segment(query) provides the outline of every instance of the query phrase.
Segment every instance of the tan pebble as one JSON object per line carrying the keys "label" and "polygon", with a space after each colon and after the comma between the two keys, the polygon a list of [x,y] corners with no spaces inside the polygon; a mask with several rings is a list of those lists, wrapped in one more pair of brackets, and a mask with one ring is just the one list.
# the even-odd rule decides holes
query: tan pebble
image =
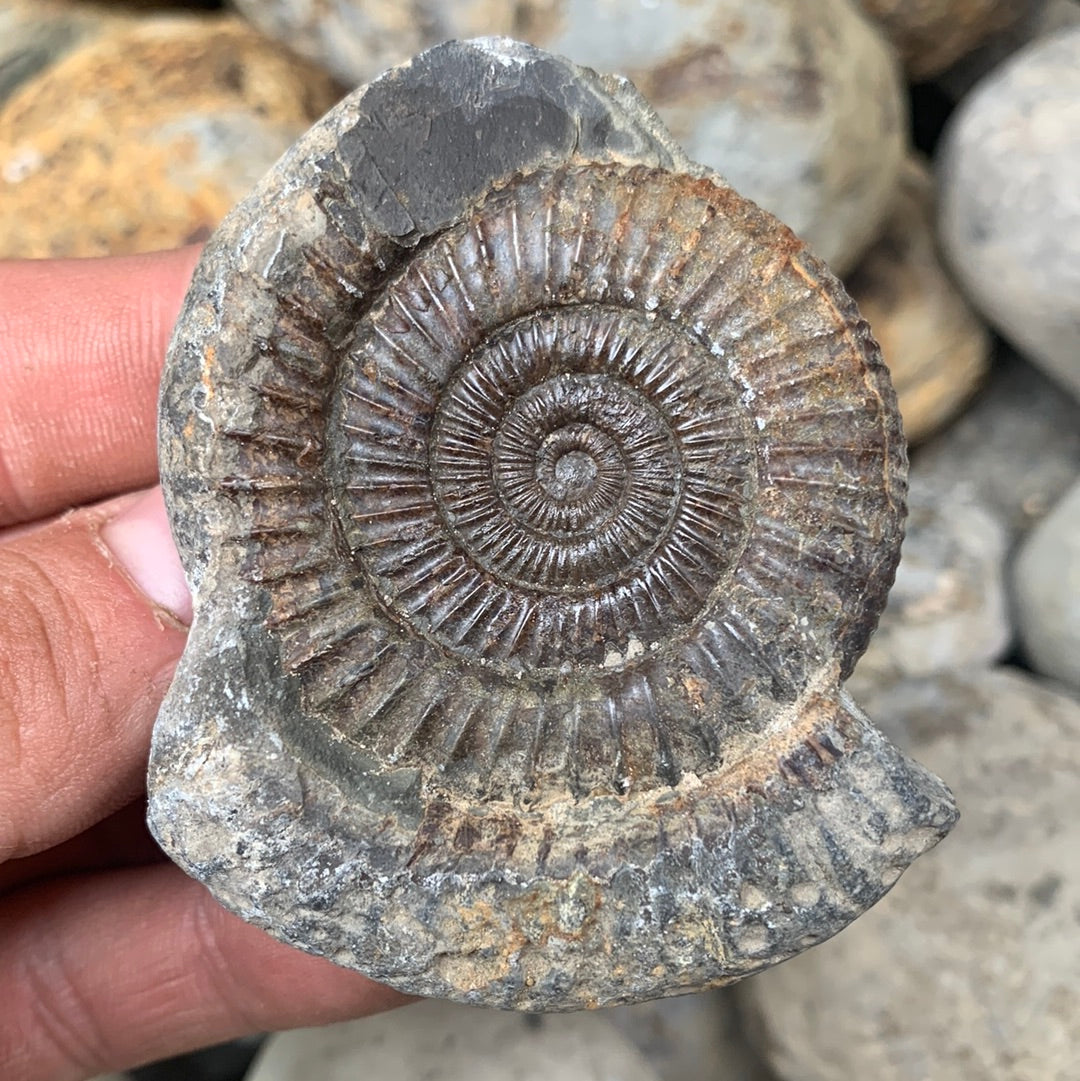
{"label": "tan pebble", "polygon": [[940,189],[938,228],[944,256],[971,302],[1022,354],[1080,399],[1080,183],[1080,22],[1026,46],[979,83],[952,116],[937,152],[936,166]]}
{"label": "tan pebble", "polygon": [[939,261],[933,230],[935,185],[927,167],[917,157],[909,157],[902,172],[900,188],[884,233],[845,283],[880,344],[896,390],[908,440],[916,443],[943,427],[971,397],[990,367],[991,335],[967,303]]}
{"label": "tan pebble", "polygon": [[337,89],[328,76],[290,56],[235,18],[162,16],[91,41],[20,87],[0,111],[0,256],[26,258],[120,254],[168,248],[205,238],[221,219],[312,121],[336,101]]}
{"label": "tan pebble", "polygon": [[23,83],[85,42],[101,34],[127,24],[128,19],[119,11],[88,3],[76,3],[71,0],[7,0],[0,4],[0,105]]}
{"label": "tan pebble", "polygon": [[1036,6],[1035,0],[860,0],[863,8],[881,24],[903,59],[907,73],[915,81],[929,78],[941,72],[992,36],[1010,27]]}
{"label": "tan pebble", "polygon": [[385,1081],[507,1081],[660,1081],[643,1057],[600,1013],[524,1016],[508,1011],[488,1010],[439,1002],[424,1002],[369,1018],[311,1029],[300,1029],[274,1035],[265,1044],[248,1075],[249,1081],[290,1081],[305,1076],[327,1081],[354,1081],[359,1078],[378,1078]]}

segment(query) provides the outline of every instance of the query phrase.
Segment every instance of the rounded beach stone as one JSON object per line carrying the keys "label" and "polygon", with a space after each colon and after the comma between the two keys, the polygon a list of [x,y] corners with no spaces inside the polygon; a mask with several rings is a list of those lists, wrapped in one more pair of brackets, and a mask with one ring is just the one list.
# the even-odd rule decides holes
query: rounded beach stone
{"label": "rounded beach stone", "polygon": [[122,15],[96,5],[75,3],[71,0],[8,0],[0,6],[0,106],[24,82],[52,64],[87,40],[125,23]]}
{"label": "rounded beach stone", "polygon": [[945,431],[916,450],[915,470],[948,498],[957,491],[964,500],[974,499],[1007,529],[1010,545],[1046,515],[1080,473],[1080,403],[1007,347],[1001,346],[990,378],[969,409]]}
{"label": "rounded beach stone", "polygon": [[740,988],[742,1003],[773,1068],[784,1081],[910,1081],[927,1078],[961,1078],[973,1081],[1071,1081],[1080,1058],[1080,939],[1075,928],[1080,905],[1080,818],[1076,815],[1080,776],[1080,703],[1016,671],[998,668],[906,682],[871,698],[872,709],[907,731],[911,749],[950,780],[963,814],[950,842],[918,864],[876,908],[824,946],[752,979]]}
{"label": "rounded beach stone", "polygon": [[1078,472],[1078,481],[1029,535],[1018,552],[1013,571],[1013,590],[1024,652],[1032,667],[1043,674],[1059,680],[1080,692],[1080,476]]}
{"label": "rounded beach stone", "polygon": [[555,1016],[524,1016],[486,1009],[431,1002],[409,1006],[357,1021],[282,1033],[270,1037],[244,1081],[295,1081],[308,1077],[326,1081],[353,1081],[359,1077],[391,1081],[535,1081],[661,1081],[629,1041],[598,1013]]}
{"label": "rounded beach stone", "polygon": [[1030,9],[1036,6],[1036,0],[859,0],[863,8],[880,23],[902,57],[906,71],[913,81],[925,80],[941,72],[993,35],[1015,24]]}
{"label": "rounded beach stone", "polygon": [[531,41],[596,69],[626,74],[643,93],[690,156],[722,174],[735,189],[784,221],[837,273],[849,271],[878,234],[892,203],[905,148],[906,106],[895,56],[878,31],[845,0],[712,0],[691,4],[622,4],[612,0],[565,0],[544,5],[528,26]]}
{"label": "rounded beach stone", "polygon": [[959,100],[978,82],[1020,49],[1034,41],[1068,27],[1080,24],[1080,2],[1076,0],[1038,0],[1028,6],[1020,19],[992,35],[975,50],[961,59],[934,80],[955,100]]}
{"label": "rounded beach stone", "polygon": [[[21,86],[0,110],[0,256],[26,258],[120,254],[173,247],[204,238],[303,130],[336,100],[337,88],[323,72],[293,58],[239,20],[216,17],[155,16],[89,42]],[[63,213],[43,212],[44,207],[63,207]]]}
{"label": "rounded beach stone", "polygon": [[878,686],[907,677],[916,678],[967,666],[990,665],[1004,655],[1012,638],[1005,584],[1005,566],[1008,537],[1006,529],[987,509],[961,490],[945,491],[916,466],[909,478],[909,512],[904,543],[894,585],[873,639],[846,686],[860,702]]}
{"label": "rounded beach stone", "polygon": [[722,174],[735,189],[781,219],[838,273],[849,271],[879,231],[892,199],[905,146],[906,104],[897,62],[883,36],[846,0],[700,0],[691,4],[625,3],[617,0],[453,0],[418,15],[415,4],[332,0],[317,9],[295,0],[240,0],[240,7],[262,27],[354,83],[364,81],[392,61],[403,60],[423,41],[507,33],[596,70],[628,76],[655,108],[688,155]]}
{"label": "rounded beach stone", "polygon": [[962,287],[979,309],[1023,354],[1080,397],[1080,182],[1080,25],[1032,44],[990,75],[961,104],[946,133],[940,158],[940,232],[945,254]]}
{"label": "rounded beach stone", "polygon": [[[314,4],[309,0],[233,0],[234,6],[262,32],[293,49],[300,55],[322,66],[348,86],[359,85],[442,37],[454,35],[440,32],[440,26],[449,30],[444,14],[419,0],[321,0]],[[491,26],[482,33],[504,32],[505,26]],[[451,9],[462,0],[451,0],[446,6]]]}
{"label": "rounded beach stone", "polygon": [[878,341],[891,374],[909,443],[919,442],[945,425],[968,401],[989,369],[991,342],[989,332],[961,294],[939,260],[934,232],[935,198],[933,177],[921,159],[911,155],[905,163],[893,208],[883,232],[845,284]]}

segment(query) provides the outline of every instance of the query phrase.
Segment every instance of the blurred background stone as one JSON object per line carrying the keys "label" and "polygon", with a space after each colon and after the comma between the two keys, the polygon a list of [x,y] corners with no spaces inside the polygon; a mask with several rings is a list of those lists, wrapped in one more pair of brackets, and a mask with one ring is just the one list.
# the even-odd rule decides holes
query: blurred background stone
{"label": "blurred background stone", "polygon": [[[1080,479],[1079,479],[1026,539],[1017,554],[1013,574],[1013,589],[1024,656],[1036,671],[1063,682],[1076,692],[1080,692]],[[1079,791],[1076,809],[1080,810]]]}
{"label": "blurred background stone", "polygon": [[72,0],[0,0],[0,106],[24,82],[51,65],[85,41],[126,24],[128,20],[116,10],[97,5],[76,3]]}
{"label": "blurred background stone", "polygon": [[974,305],[1027,357],[1080,398],[1080,138],[1080,25],[1034,42],[989,75],[962,102],[947,130],[939,160],[941,239],[950,267]]}
{"label": "blurred background stone", "polygon": [[912,467],[948,499],[953,491],[982,505],[1008,530],[1010,546],[1046,514],[1080,473],[1080,404],[1005,346],[1000,350],[987,385],[965,413],[944,432],[914,452]]}
{"label": "blurred background stone", "polygon": [[[881,35],[848,0],[698,0],[678,4],[614,0],[453,0],[416,12],[416,4],[339,0],[313,5],[292,0],[236,0],[241,8],[263,28],[354,82],[364,81],[394,60],[403,60],[421,45],[442,38],[507,32],[602,72],[627,75],[653,105],[690,156],[722,174],[739,191],[782,219],[838,272],[849,271],[880,230],[891,205],[906,144],[906,101],[895,56]],[[354,60],[346,64],[342,51],[355,50]]]}
{"label": "blurred background stone", "polygon": [[878,688],[904,678],[924,677],[958,668],[992,664],[1004,656],[1012,638],[1005,583],[1005,566],[1008,536],[1006,529],[988,510],[962,489],[942,490],[916,464],[910,478],[908,519],[896,580],[877,630],[846,686],[861,705]]}
{"label": "blurred background stone", "polygon": [[878,905],[830,941],[739,986],[740,1002],[772,1065],[784,1081],[920,1081],[943,1078],[971,1081],[1072,1081],[1080,1055],[1080,937],[1075,933],[1080,904],[1080,818],[1076,814],[1080,779],[1080,703],[1010,669],[962,673],[899,684],[866,702],[875,719],[887,719],[917,758],[953,786],[962,812],[959,826],[941,846],[915,863]]}
{"label": "blurred background stone", "polygon": [[725,989],[604,1010],[601,1016],[613,1023],[644,1055],[661,1081],[773,1081],[774,1076],[751,1048],[742,1033],[732,991]]}
{"label": "blurred background stone", "polygon": [[156,16],[88,42],[20,86],[0,110],[0,257],[80,256],[129,253],[177,246],[204,238],[303,130],[338,98],[338,89],[325,73],[292,57],[239,20],[210,16]]}
{"label": "blurred background stone", "polygon": [[880,345],[897,393],[908,442],[917,443],[945,425],[967,403],[990,367],[991,336],[955,286],[939,261],[934,231],[935,199],[933,178],[923,160],[911,155],[902,168],[899,188],[883,232],[845,283]]}
{"label": "blurred background stone", "polygon": [[859,0],[863,8],[880,23],[902,58],[907,73],[913,81],[923,80],[942,71],[996,33],[1000,33],[1016,24],[1028,11],[1038,6],[1038,0]]}
{"label": "blurred background stone", "polygon": [[[286,45],[300,55],[323,66],[348,87],[359,86],[387,68],[399,63],[437,41],[457,35],[451,32],[452,12],[463,0],[447,0],[445,13],[440,15],[437,5],[418,0],[246,0],[233,0],[234,6],[266,35]],[[485,33],[506,33],[500,20]],[[508,14],[512,6],[511,0],[504,0],[503,6]]]}
{"label": "blurred background stone", "polygon": [[57,61],[79,45],[102,34],[133,23],[134,16],[152,9],[195,9],[221,6],[219,0],[56,0],[0,0],[0,106],[21,83]]}
{"label": "blurred background stone", "polygon": [[658,1081],[657,1076],[630,1042],[599,1013],[528,1015],[430,1001],[353,1022],[283,1033],[269,1038],[245,1081],[356,1081],[359,1077],[385,1081],[634,1081]]}
{"label": "blurred background stone", "polygon": [[1014,53],[1031,42],[1065,28],[1080,24],[1080,2],[1076,0],[1038,0],[1022,6],[1024,13],[1020,19],[992,35],[986,41],[939,76],[936,81],[956,100],[960,99],[980,80]]}
{"label": "blurred background stone", "polygon": [[544,25],[531,27],[535,43],[600,70],[626,74],[654,106],[679,142],[694,159],[721,173],[738,191],[782,219],[840,274],[850,269],[879,233],[891,207],[906,146],[907,115],[899,72],[888,45],[847,0],[720,0],[683,4],[629,4],[622,0],[561,0]]}

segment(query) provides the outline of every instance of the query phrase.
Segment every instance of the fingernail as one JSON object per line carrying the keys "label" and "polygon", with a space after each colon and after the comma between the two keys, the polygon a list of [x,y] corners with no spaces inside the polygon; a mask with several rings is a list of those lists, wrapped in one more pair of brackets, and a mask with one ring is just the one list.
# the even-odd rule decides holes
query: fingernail
{"label": "fingernail", "polygon": [[184,625],[189,625],[192,618],[192,603],[178,555],[170,532],[160,487],[130,498],[101,528],[100,536],[111,555],[149,600]]}

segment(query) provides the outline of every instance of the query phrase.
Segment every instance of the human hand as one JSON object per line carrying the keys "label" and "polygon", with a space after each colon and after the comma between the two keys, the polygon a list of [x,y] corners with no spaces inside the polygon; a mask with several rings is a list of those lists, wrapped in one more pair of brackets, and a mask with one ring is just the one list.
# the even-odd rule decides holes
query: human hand
{"label": "human hand", "polygon": [[155,421],[157,387],[165,346],[198,253],[186,251],[108,260],[0,264],[0,1076],[7,1081],[64,1081],[124,1067],[249,1033],[356,1017],[403,1002],[405,998],[362,977],[277,942],[223,910],[205,889],[165,860],[144,826],[144,779],[152,722],[184,643],[191,605],[157,488],[144,489],[156,478]]}

